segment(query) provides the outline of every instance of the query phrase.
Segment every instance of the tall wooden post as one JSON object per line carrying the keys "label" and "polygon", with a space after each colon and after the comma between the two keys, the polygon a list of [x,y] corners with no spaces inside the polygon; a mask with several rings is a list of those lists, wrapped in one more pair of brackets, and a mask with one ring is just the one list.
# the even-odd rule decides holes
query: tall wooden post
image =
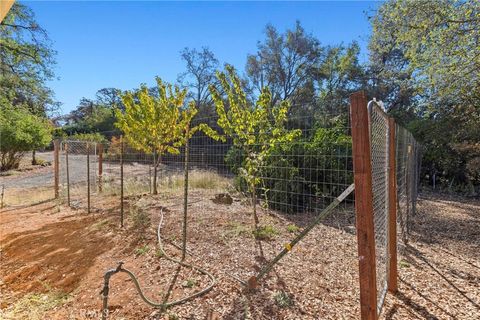
{"label": "tall wooden post", "polygon": [[389,261],[388,290],[393,293],[397,292],[398,286],[397,253],[397,194],[396,171],[396,127],[394,118],[389,118],[389,157],[388,174],[389,186],[388,190],[389,194],[389,227],[388,231],[389,241],[388,240],[389,248]]}
{"label": "tall wooden post", "polygon": [[120,217],[121,226],[123,229],[124,223],[124,169],[124,165],[123,161],[124,155],[124,149],[123,136],[121,136],[120,139],[121,148],[120,159],[120,189],[121,187],[120,194],[120,212],[121,216]]}
{"label": "tall wooden post", "polygon": [[54,143],[54,191],[55,199],[58,199],[59,197],[59,156],[60,140],[55,138]]}
{"label": "tall wooden post", "polygon": [[100,143],[98,145],[98,173],[99,179],[98,177],[99,188],[99,192],[102,192],[103,190],[102,182],[103,168],[103,145],[104,144]]}
{"label": "tall wooden post", "polygon": [[353,164],[354,170],[356,222],[359,266],[361,317],[362,320],[376,320],[377,316],[376,305],[377,296],[376,281],[375,246],[373,209],[372,174],[369,123],[369,119],[367,107],[367,99],[364,91],[353,93],[350,97],[350,105],[352,137]]}

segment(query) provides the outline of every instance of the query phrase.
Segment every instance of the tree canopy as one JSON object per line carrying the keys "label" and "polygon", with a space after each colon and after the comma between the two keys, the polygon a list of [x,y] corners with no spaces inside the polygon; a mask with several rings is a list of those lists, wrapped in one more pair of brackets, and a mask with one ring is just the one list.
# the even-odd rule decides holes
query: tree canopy
{"label": "tree canopy", "polygon": [[48,112],[55,111],[58,106],[51,89],[47,87],[46,82],[54,78],[53,68],[56,53],[52,48],[52,43],[46,31],[36,22],[34,14],[31,9],[19,2],[15,2],[6,17],[0,24],[0,97],[7,100],[14,106],[27,106],[31,112],[45,117]]}

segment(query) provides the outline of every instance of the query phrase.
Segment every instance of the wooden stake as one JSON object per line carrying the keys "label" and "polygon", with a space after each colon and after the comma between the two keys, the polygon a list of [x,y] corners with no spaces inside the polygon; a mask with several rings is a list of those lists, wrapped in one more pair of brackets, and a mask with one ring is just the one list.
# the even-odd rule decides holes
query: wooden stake
{"label": "wooden stake", "polygon": [[354,174],[355,192],[355,202],[357,237],[359,267],[361,318],[363,320],[376,320],[377,316],[376,305],[377,296],[376,281],[375,247],[373,209],[372,178],[372,173],[370,143],[369,120],[367,105],[367,99],[365,93],[363,91],[354,93],[350,97],[350,105],[352,137],[352,143]]}
{"label": "wooden stake", "polygon": [[59,199],[59,151],[60,143],[59,139],[55,139],[54,142],[54,191],[55,199]]}
{"label": "wooden stake", "polygon": [[396,127],[394,118],[389,118],[389,172],[388,170],[389,188],[388,190],[389,194],[389,229],[388,233],[389,237],[389,265],[388,286],[388,290],[393,293],[397,292],[398,284],[397,277],[398,279],[397,260],[397,194],[396,171]]}

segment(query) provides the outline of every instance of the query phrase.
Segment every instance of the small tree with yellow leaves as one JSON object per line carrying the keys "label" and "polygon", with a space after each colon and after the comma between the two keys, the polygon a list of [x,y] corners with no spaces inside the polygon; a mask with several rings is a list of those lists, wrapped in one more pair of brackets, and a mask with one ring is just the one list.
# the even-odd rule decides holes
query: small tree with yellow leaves
{"label": "small tree with yellow leaves", "polygon": [[162,156],[166,153],[179,154],[178,145],[181,138],[179,129],[177,126],[181,117],[181,112],[187,92],[164,82],[157,76],[157,80],[158,97],[151,95],[146,85],[142,85],[140,89],[136,92],[127,92],[120,96],[125,107],[125,112],[116,111],[117,121],[116,126],[123,131],[125,138],[132,147],[143,152],[154,154],[154,161],[153,194],[158,194],[157,185],[157,170],[158,166],[161,162]]}
{"label": "small tree with yellow leaves", "polygon": [[226,136],[230,137],[235,145],[244,151],[246,157],[239,171],[247,183],[249,192],[252,198],[253,213],[256,232],[258,228],[259,221],[256,209],[256,189],[261,180],[259,176],[260,168],[264,165],[265,160],[273,146],[291,141],[301,134],[300,130],[287,130],[285,126],[289,104],[286,100],[277,104],[273,104],[271,92],[267,87],[263,88],[255,104],[249,102],[242,86],[241,81],[232,66],[226,65],[226,72],[217,72],[217,76],[225,96],[214,85],[210,86],[211,95],[215,103],[218,116],[218,124],[223,130]]}
{"label": "small tree with yellow leaves", "polygon": [[166,153],[178,154],[181,146],[185,146],[185,163],[183,235],[182,262],[185,258],[186,248],[187,218],[188,192],[188,174],[189,140],[199,129],[209,136],[215,139],[220,137],[208,125],[202,124],[192,127],[192,120],[198,111],[193,102],[185,106],[186,91],[165,83],[157,76],[158,97],[151,95],[146,86],[142,86],[137,93],[128,92],[121,97],[125,107],[125,113],[117,111],[117,126],[122,130],[127,141],[134,148],[149,153],[154,153],[154,170],[153,193],[157,195],[157,169],[162,157]]}

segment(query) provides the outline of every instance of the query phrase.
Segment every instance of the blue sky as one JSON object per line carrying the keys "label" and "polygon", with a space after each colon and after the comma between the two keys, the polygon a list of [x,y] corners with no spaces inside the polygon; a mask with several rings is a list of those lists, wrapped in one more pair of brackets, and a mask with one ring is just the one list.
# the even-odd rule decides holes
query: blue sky
{"label": "blue sky", "polygon": [[152,84],[156,75],[172,83],[185,68],[178,52],[185,47],[198,48],[208,45],[222,64],[228,61],[243,72],[247,54],[255,52],[258,41],[264,39],[265,24],[271,23],[281,31],[294,26],[296,20],[300,20],[306,31],[313,34],[325,45],[358,41],[362,47],[361,59],[365,61],[369,55],[366,49],[370,28],[366,15],[379,4],[371,1],[311,2],[168,2],[152,1],[148,2],[130,1],[81,2],[63,1],[30,1],[25,3],[33,9],[37,20],[48,32],[58,53],[57,57],[56,74],[59,79],[49,84],[55,92],[57,100],[63,103],[61,113],[67,113],[75,107],[81,97],[93,97],[97,90],[106,87],[114,87],[122,89],[132,89],[142,83]]}

